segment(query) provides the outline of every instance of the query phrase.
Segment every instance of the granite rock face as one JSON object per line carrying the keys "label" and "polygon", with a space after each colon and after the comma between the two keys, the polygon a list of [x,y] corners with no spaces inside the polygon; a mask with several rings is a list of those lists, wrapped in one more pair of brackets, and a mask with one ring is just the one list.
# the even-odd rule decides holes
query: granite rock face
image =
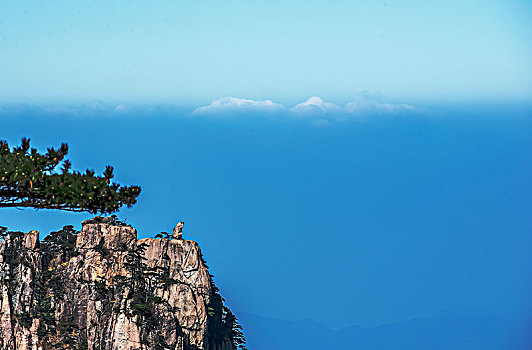
{"label": "granite rock face", "polygon": [[136,229],[121,223],[101,217],[83,222],[82,231],[77,232],[70,226],[49,235],[40,243],[37,230],[27,233],[9,232],[0,244],[0,349],[18,350],[75,349],[102,349],[130,350],[134,349],[211,350],[231,350],[238,349],[239,327],[233,314],[223,304],[223,300],[214,284],[197,243],[189,240],[166,238],[147,238],[138,240]]}

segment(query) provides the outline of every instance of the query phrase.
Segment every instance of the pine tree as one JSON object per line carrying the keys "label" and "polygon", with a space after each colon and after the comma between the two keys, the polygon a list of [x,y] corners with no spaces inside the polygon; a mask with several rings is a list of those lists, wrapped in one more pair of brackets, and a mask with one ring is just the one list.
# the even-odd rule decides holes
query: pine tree
{"label": "pine tree", "polygon": [[[95,214],[100,213],[104,214],[116,212],[124,205],[130,207],[135,204],[141,191],[140,186],[124,186],[111,182],[114,176],[113,167],[107,166],[102,176],[97,176],[93,170],[88,169],[83,173],[71,170],[71,162],[64,157],[68,154],[68,145],[64,143],[58,149],[48,148],[46,154],[41,154],[34,148],[30,148],[30,139],[23,138],[20,146],[11,149],[6,141],[0,141],[0,207],[29,207],[39,209],[55,209],[79,212],[85,211]],[[62,164],[60,171],[56,169]]]}

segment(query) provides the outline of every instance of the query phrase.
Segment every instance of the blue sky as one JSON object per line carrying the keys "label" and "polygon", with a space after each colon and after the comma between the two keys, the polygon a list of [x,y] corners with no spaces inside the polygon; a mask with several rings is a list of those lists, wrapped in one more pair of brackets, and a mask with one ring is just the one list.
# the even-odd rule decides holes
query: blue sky
{"label": "blue sky", "polygon": [[[532,257],[532,157],[532,2],[519,0],[449,1],[179,1],[0,1],[0,137],[13,145],[28,136],[39,150],[68,141],[73,168],[103,171],[107,164],[114,165],[119,183],[142,185],[143,191],[137,206],[118,213],[137,228],[142,238],[171,230],[177,221],[185,220],[185,237],[198,241],[224,296],[233,310],[287,321],[310,318],[335,329],[355,324],[371,326],[441,315],[447,310],[478,310],[496,315],[532,315]],[[42,234],[91,217],[85,214],[10,209],[0,211],[0,224],[18,230],[40,229]]]}
{"label": "blue sky", "polygon": [[345,103],[361,90],[377,91],[398,102],[457,100],[529,100],[532,90],[532,48],[528,42],[532,34],[532,3],[522,0],[444,1],[289,1],[154,1],[97,1],[71,2],[51,0],[47,1],[2,1],[0,8],[0,102],[51,102],[58,103],[88,101],[169,103],[184,105],[199,105],[224,96],[277,100],[282,103],[295,104],[315,95],[327,100]]}

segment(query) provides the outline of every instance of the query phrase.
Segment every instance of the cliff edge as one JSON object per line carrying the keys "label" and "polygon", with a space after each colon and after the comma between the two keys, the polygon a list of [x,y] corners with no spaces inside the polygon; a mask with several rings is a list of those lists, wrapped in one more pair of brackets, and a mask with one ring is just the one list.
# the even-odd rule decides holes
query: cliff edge
{"label": "cliff edge", "polygon": [[147,238],[138,240],[135,229],[115,219],[97,217],[83,223],[81,232],[75,231],[72,226],[66,226],[61,230],[50,234],[40,243],[38,231],[22,232],[4,232],[4,238],[0,243],[0,349],[18,350],[77,349],[103,350],[164,349],[181,350],[231,350],[243,347],[243,335],[234,315],[223,303],[196,241],[169,238]]}

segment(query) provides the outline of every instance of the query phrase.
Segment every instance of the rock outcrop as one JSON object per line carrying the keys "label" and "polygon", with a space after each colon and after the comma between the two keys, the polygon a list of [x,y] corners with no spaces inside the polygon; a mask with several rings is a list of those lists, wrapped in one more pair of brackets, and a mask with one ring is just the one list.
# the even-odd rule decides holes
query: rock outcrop
{"label": "rock outcrop", "polygon": [[26,233],[8,232],[0,244],[0,349],[18,350],[77,349],[95,349],[131,350],[135,349],[210,350],[233,350],[243,346],[243,335],[234,315],[225,307],[206,265],[197,242],[188,240],[167,238],[147,238],[138,240],[135,229],[116,220],[97,217],[84,223],[79,233],[69,226],[50,234],[40,243],[37,230]]}

